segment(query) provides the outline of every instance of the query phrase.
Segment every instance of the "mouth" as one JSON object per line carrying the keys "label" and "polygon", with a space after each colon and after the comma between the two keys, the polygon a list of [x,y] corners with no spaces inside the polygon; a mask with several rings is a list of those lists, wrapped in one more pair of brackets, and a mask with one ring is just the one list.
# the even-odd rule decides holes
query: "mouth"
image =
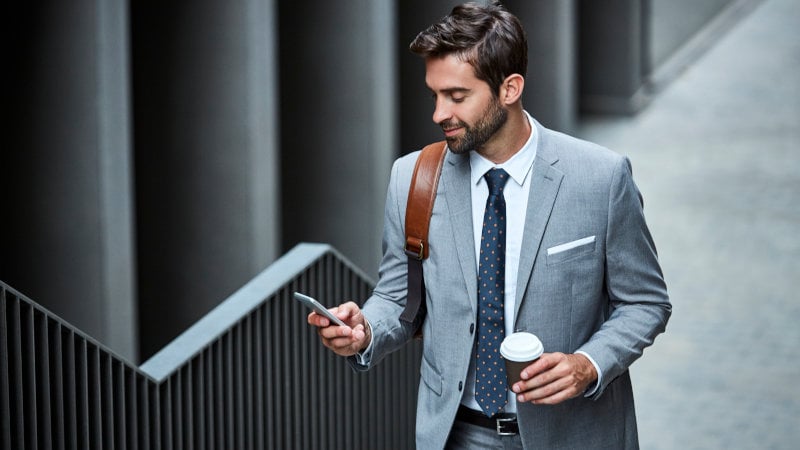
{"label": "mouth", "polygon": [[457,127],[453,128],[443,128],[444,133],[446,137],[452,137],[459,133],[462,128],[463,127]]}

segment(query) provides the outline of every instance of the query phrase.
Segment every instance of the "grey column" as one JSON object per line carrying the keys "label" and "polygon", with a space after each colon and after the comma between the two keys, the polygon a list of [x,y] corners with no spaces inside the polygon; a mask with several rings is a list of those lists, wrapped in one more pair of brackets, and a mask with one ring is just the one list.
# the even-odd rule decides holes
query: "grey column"
{"label": "grey column", "polygon": [[568,132],[574,127],[577,116],[577,99],[576,48],[576,8],[573,0],[541,0],[537,1],[512,0],[504,2],[509,10],[518,16],[526,31],[528,43],[528,71],[522,103],[531,115],[547,127]]}
{"label": "grey column", "polygon": [[277,106],[274,3],[270,0],[246,0],[226,3],[211,0],[187,3],[137,2],[132,5],[133,27],[137,209],[142,357],[152,354],[266,266],[278,255],[278,233]]}
{"label": "grey column", "polygon": [[327,2],[303,1],[279,2],[281,70],[281,113],[283,228],[284,251],[301,241],[316,241],[329,243],[370,274],[375,275],[381,252],[380,242],[384,202],[391,162],[396,154],[396,85],[395,81],[393,2],[368,0]]}
{"label": "grey column", "polygon": [[7,107],[11,114],[0,159],[0,201],[4,205],[0,238],[0,278],[128,359],[135,360],[137,352],[135,319],[134,256],[133,252],[128,39],[128,2],[122,1],[38,2],[34,5],[14,5],[8,13],[7,29],[11,44],[7,62],[10,78]]}
{"label": "grey column", "polygon": [[645,19],[649,6],[649,0],[612,0],[604,2],[597,2],[590,0],[581,0],[580,4],[580,64],[580,110],[591,113],[614,113],[631,114],[637,112],[649,102],[649,94],[644,78],[645,68],[649,66],[646,40]]}

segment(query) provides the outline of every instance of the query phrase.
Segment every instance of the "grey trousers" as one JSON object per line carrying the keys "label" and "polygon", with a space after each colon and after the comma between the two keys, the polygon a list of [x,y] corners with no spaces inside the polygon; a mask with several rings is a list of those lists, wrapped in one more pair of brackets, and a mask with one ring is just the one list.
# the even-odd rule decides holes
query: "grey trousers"
{"label": "grey trousers", "polygon": [[509,450],[522,450],[523,448],[520,435],[508,436],[500,436],[494,430],[456,420],[452,428],[445,448],[449,450],[467,450],[486,449]]}

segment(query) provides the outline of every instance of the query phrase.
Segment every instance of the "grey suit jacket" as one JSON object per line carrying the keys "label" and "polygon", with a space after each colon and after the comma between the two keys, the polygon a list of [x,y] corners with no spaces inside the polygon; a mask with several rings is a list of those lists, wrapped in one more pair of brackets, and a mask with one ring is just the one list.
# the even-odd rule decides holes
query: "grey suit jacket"
{"label": "grey suit jacket", "polygon": [[[521,251],[514,329],[536,333],[547,352],[573,353],[579,349],[590,355],[602,371],[602,381],[592,398],[578,397],[554,406],[518,404],[518,418],[525,448],[623,449],[639,447],[628,368],[665,328],[671,309],[652,238],[645,223],[640,194],[632,179],[629,160],[603,148],[547,129],[536,123],[539,135]],[[443,448],[461,400],[475,338],[472,326],[476,319],[477,273],[473,239],[469,156],[447,153],[439,185],[429,231],[430,258],[423,263],[427,313],[422,320],[423,346],[415,438],[419,449]],[[393,166],[386,204],[382,259],[378,285],[362,309],[373,329],[372,353],[364,366],[350,360],[356,370],[365,370],[412,339],[415,327],[398,320],[406,301],[407,258],[403,251],[405,206],[417,152],[398,159]],[[559,245],[580,240],[587,243],[559,252]]]}

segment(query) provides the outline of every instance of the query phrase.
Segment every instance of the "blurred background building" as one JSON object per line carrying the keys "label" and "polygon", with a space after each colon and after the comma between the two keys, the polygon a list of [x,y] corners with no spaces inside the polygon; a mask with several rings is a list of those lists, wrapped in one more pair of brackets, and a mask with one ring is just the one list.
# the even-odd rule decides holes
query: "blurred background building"
{"label": "blurred background building", "polygon": [[[328,242],[373,276],[379,260],[384,195],[392,160],[442,137],[431,120],[432,106],[423,81],[424,65],[406,49],[417,32],[447,13],[458,2],[438,0],[377,0],[295,1],[257,0],[172,2],[109,0],[15,2],[5,7],[3,37],[7,82],[3,97],[6,114],[0,158],[0,278],[135,363],[146,359],[297,242]],[[529,35],[529,69],[524,101],[526,108],[547,127],[573,133],[585,113],[634,115],[686,65],[761,1],[757,0],[541,0],[504,2],[522,21]]]}

